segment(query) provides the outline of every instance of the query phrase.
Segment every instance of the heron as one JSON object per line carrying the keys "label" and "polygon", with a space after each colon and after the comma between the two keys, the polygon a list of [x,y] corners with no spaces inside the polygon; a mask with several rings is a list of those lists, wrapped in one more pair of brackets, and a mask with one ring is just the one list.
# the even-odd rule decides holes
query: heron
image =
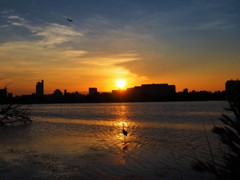
{"label": "heron", "polygon": [[125,137],[127,137],[128,133],[124,128],[124,124],[122,124],[123,126],[122,132]]}

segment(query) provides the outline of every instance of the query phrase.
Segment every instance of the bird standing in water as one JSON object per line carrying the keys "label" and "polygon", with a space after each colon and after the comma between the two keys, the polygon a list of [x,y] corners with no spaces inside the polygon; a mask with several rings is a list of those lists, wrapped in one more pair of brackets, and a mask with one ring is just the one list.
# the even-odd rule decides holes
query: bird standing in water
{"label": "bird standing in water", "polygon": [[128,133],[124,128],[124,124],[122,124],[123,126],[122,132],[124,136],[124,138],[127,137]]}

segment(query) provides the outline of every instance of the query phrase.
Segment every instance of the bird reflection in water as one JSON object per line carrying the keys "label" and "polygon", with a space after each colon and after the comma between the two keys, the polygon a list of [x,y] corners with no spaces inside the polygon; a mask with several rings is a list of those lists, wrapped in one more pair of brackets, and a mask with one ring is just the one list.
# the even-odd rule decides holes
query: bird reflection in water
{"label": "bird reflection in water", "polygon": [[128,133],[124,128],[124,123],[122,123],[123,127],[122,129],[122,133],[124,136],[124,143],[126,140],[126,136],[127,138]]}
{"label": "bird reflection in water", "polygon": [[125,141],[122,146],[122,152],[120,160],[120,164],[123,165],[127,164],[126,163],[126,156],[128,152],[128,145]]}
{"label": "bird reflection in water", "polygon": [[120,164],[123,165],[125,165],[125,161],[128,150],[128,143],[130,143],[126,141],[127,135],[128,135],[128,131],[124,128],[124,123],[122,123],[122,129],[123,139],[122,148],[122,152],[120,160]]}
{"label": "bird reflection in water", "polygon": [[138,124],[133,121],[128,121],[121,119],[120,121],[116,122],[115,127],[116,125],[116,133],[115,140],[117,140],[117,143],[115,144],[119,149],[119,155],[117,160],[120,165],[124,166],[127,164],[127,160],[130,158],[131,160],[131,157],[135,150],[140,147],[140,140],[135,130],[138,125]]}
{"label": "bird reflection in water", "polygon": [[124,143],[122,149],[122,150],[125,155],[128,151],[128,144]]}
{"label": "bird reflection in water", "polygon": [[114,138],[115,144],[119,149],[119,155],[117,159],[116,159],[119,163],[121,165],[126,165],[126,161],[128,157],[129,159],[129,153],[134,151],[140,144],[138,143],[140,142],[136,132],[135,130],[138,125],[137,123],[129,119],[129,106],[123,105],[121,105],[117,110],[117,112],[116,112],[119,118],[119,120],[114,123],[115,128],[114,129],[115,136],[111,136]]}

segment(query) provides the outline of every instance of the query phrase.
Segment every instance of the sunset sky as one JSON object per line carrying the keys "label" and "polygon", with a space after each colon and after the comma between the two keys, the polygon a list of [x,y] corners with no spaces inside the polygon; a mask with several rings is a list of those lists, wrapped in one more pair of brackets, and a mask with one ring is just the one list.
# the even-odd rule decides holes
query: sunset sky
{"label": "sunset sky", "polygon": [[[0,0],[0,89],[9,83],[8,90],[16,95],[34,93],[36,82],[43,79],[45,83],[45,92],[50,94],[56,89],[84,92],[88,91],[88,87],[97,87],[100,92],[117,89],[115,83],[117,79],[124,79],[126,83],[126,88],[148,83],[166,83],[176,85],[177,92],[185,88],[191,90],[206,90],[210,91],[223,90],[226,80],[240,78],[240,0],[234,0]],[[73,19],[72,23],[67,18]]]}

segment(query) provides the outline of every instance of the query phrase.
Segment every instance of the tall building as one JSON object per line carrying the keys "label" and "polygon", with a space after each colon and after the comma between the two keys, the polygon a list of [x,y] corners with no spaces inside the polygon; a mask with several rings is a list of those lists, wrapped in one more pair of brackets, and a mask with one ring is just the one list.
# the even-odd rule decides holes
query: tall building
{"label": "tall building", "polygon": [[7,88],[5,87],[4,89],[0,89],[0,98],[2,99],[7,98],[8,94],[7,92]]}
{"label": "tall building", "polygon": [[41,81],[37,82],[36,87],[36,95],[39,96],[43,96],[44,94],[44,81],[43,80],[40,82]]}
{"label": "tall building", "polygon": [[240,80],[228,80],[225,84],[226,95],[231,98],[232,97],[236,97],[236,96],[240,97]]}

